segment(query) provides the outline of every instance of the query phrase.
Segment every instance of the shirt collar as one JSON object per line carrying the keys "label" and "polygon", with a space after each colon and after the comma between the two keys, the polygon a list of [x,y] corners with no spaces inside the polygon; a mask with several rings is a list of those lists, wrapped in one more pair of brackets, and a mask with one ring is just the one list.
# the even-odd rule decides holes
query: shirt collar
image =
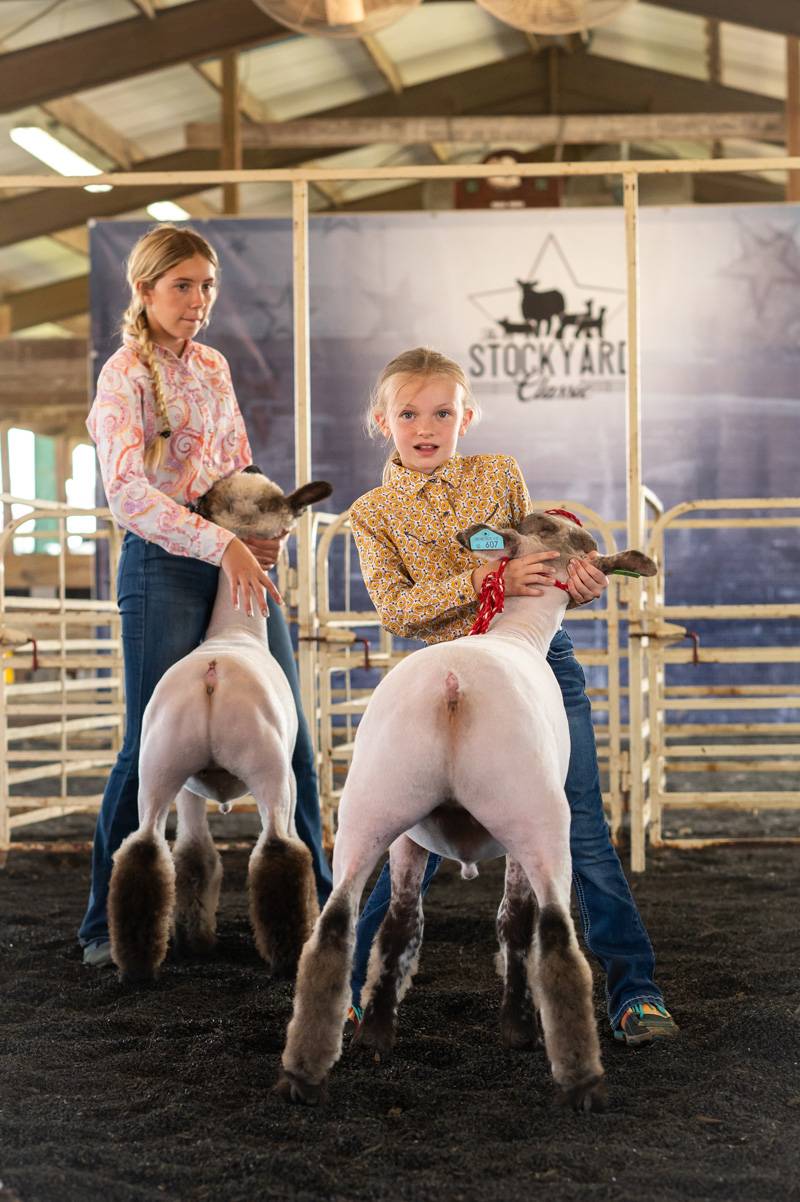
{"label": "shirt collar", "polygon": [[[173,351],[156,343],[150,343],[158,357],[181,364],[187,364],[198,348],[198,344],[193,339],[188,339],[181,356],[177,356]],[[136,350],[139,346],[138,339],[129,333],[124,333],[122,337],[123,344]]]}
{"label": "shirt collar", "polygon": [[460,454],[456,453],[430,475],[403,466],[396,454],[391,461],[391,472],[389,482],[390,486],[407,495],[418,495],[426,485],[433,484],[441,481],[453,487],[457,487],[461,479],[463,458]]}

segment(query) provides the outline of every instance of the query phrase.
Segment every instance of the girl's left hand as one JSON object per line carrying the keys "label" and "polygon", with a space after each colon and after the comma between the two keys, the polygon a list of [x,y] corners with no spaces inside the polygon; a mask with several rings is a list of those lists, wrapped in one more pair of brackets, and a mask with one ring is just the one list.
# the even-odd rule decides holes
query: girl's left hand
{"label": "girl's left hand", "polygon": [[591,561],[599,557],[597,552],[592,552],[588,557],[570,560],[568,564],[568,590],[573,603],[577,605],[585,604],[599,598],[608,586],[608,580],[604,573]]}
{"label": "girl's left hand", "polygon": [[252,552],[263,570],[268,570],[274,567],[288,537],[288,531],[284,530],[278,537],[271,539],[253,537],[241,539]]}

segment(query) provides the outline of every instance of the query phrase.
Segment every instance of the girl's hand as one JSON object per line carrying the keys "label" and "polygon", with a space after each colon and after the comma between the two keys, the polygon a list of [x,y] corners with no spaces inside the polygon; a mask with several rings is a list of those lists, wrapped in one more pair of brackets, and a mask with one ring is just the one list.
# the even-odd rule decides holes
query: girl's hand
{"label": "girl's hand", "polygon": [[228,579],[231,589],[231,598],[235,608],[243,607],[248,616],[252,616],[257,608],[265,617],[268,611],[264,592],[266,588],[277,603],[282,604],[282,598],[272,582],[261,567],[255,557],[242,540],[234,537],[228,545],[221,561],[221,567]]}
{"label": "girl's hand", "polygon": [[280,535],[272,539],[267,539],[256,537],[250,537],[241,540],[253,553],[261,568],[266,571],[274,567],[280,554],[285,546],[290,531],[283,530]]}
{"label": "girl's hand", "polygon": [[[558,551],[545,551],[511,559],[506,568],[504,578],[506,596],[540,596],[543,592],[543,586],[551,586],[556,572],[546,561],[560,558]],[[485,576],[496,568],[496,563],[489,562],[474,570],[472,577],[473,584],[476,594],[480,594],[480,590]]]}
{"label": "girl's hand", "polygon": [[568,590],[573,604],[582,605],[599,598],[608,586],[608,580],[605,574],[591,561],[599,556],[597,552],[592,552],[588,557],[570,560],[568,564]]}

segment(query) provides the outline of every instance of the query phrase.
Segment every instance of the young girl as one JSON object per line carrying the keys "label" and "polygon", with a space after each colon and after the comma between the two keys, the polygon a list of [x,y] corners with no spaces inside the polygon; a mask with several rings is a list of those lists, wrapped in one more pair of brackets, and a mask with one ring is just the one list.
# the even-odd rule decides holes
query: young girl
{"label": "young girl", "polygon": [[126,707],[125,741],[109,777],[95,831],[90,899],[79,933],[86,965],[99,966],[111,963],[106,909],[113,853],[138,824],[138,758],[142,715],[156,684],[169,667],[202,642],[216,596],[219,568],[226,573],[234,597],[251,613],[256,605],[266,617],[270,649],[289,679],[297,706],[299,726],[292,766],[297,780],[296,830],[311,850],[320,901],[327,899],[332,879],[322,848],[314,755],[301,705],[291,645],[277,594],[266,572],[276,562],[283,540],[241,540],[187,508],[220,479],[251,464],[252,456],[225,358],[218,352],[192,340],[208,322],[218,286],[218,260],[213,248],[193,229],[164,225],[151,229],[134,246],[126,268],[131,300],[122,320],[123,346],[104,364],[87,424],[96,446],[108,503],[117,522],[126,529],[119,564],[117,593],[122,622]]}
{"label": "young girl", "polygon": [[[350,517],[365,583],[384,626],[393,633],[434,643],[467,635],[474,620],[482,581],[493,565],[476,566],[477,558],[456,543],[455,534],[473,524],[490,521],[494,527],[516,524],[533,508],[516,460],[502,455],[460,456],[456,443],[479,414],[465,375],[457,363],[425,347],[399,354],[382,372],[370,404],[369,427],[394,442],[395,452],[385,468],[382,486],[361,497],[351,508]],[[616,1038],[635,1045],[678,1033],[654,979],[654,953],[609,836],[603,809],[595,742],[583,671],[576,660],[569,635],[561,629],[551,644],[548,660],[562,690],[571,735],[571,756],[565,789],[571,810],[571,847],[574,883],[586,942],[605,970],[609,1019]],[[372,940],[388,908],[391,891],[387,864],[360,917],[354,966],[352,1022],[361,1021],[359,1004]],[[546,562],[558,552],[544,552],[510,560],[504,577],[507,594],[536,596],[552,584],[553,572]],[[570,603],[581,604],[599,597],[607,586],[606,577],[587,559],[569,563]],[[426,889],[441,859],[431,854],[422,887]]]}

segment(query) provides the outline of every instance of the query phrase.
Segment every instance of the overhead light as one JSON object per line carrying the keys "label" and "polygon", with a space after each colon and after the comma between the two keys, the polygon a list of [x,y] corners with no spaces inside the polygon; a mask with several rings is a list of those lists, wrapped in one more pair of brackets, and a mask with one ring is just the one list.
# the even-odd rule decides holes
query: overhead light
{"label": "overhead light", "polygon": [[178,221],[190,219],[190,213],[177,204],[171,201],[164,201],[162,202],[154,202],[147,206],[147,212],[154,218],[159,221]]}
{"label": "overhead light", "polygon": [[[9,133],[13,142],[60,174],[66,176],[86,176],[103,174],[101,169],[72,150],[40,127],[13,127]],[[106,184],[86,185],[85,190],[92,192],[102,192],[111,190],[111,185]]]}

